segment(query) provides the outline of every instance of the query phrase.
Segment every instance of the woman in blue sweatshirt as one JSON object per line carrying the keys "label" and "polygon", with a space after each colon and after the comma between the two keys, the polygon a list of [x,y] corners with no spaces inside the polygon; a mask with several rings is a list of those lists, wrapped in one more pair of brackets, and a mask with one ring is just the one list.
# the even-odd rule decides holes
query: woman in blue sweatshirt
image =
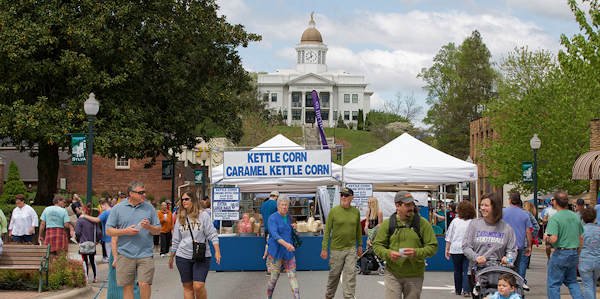
{"label": "woman in blue sweatshirt", "polygon": [[267,255],[267,265],[270,273],[270,277],[267,283],[267,297],[271,299],[282,268],[286,269],[294,298],[299,298],[299,287],[296,275],[296,271],[295,248],[292,244],[292,230],[291,219],[288,214],[289,204],[289,199],[284,195],[277,200],[277,211],[268,217],[268,222],[269,234]]}

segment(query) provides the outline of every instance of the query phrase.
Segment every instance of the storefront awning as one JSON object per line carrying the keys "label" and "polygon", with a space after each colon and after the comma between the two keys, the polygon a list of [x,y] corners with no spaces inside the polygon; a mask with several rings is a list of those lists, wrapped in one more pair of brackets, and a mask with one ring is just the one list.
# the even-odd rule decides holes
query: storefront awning
{"label": "storefront awning", "polygon": [[591,151],[581,155],[576,161],[573,166],[572,173],[572,178],[575,180],[600,180],[600,151]]}

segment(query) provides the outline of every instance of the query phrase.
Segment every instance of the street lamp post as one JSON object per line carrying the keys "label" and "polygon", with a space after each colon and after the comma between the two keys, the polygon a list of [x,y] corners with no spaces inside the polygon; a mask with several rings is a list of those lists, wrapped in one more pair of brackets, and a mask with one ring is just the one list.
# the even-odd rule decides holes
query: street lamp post
{"label": "street lamp post", "polygon": [[176,156],[174,151],[171,147],[170,149],[169,147],[168,152],[171,158],[171,211],[174,212],[175,206],[176,205],[175,198],[175,176]]}
{"label": "street lamp post", "polygon": [[94,133],[94,123],[97,114],[99,110],[99,103],[96,99],[94,93],[90,93],[87,100],[84,103],[84,110],[87,116],[88,122],[87,162],[87,181],[86,204],[90,204],[92,200],[92,179],[93,155]]}
{"label": "street lamp post", "polygon": [[533,183],[533,197],[535,209],[535,216],[537,220],[538,201],[538,197],[537,192],[538,194],[537,177],[537,151],[541,146],[541,141],[537,134],[534,134],[532,138],[530,140],[530,146],[533,151],[533,179],[532,177]]}
{"label": "street lamp post", "polygon": [[209,157],[209,148],[205,147],[198,146],[196,156],[197,160],[201,160],[202,162],[202,167],[201,165],[202,173],[202,197],[206,196],[206,179],[208,176],[207,170],[206,161]]}

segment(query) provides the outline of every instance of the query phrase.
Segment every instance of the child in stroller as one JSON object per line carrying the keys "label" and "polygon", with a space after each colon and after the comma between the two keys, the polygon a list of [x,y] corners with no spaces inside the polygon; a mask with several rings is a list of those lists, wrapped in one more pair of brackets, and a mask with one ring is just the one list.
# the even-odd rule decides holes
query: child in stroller
{"label": "child in stroller", "polygon": [[505,273],[500,275],[497,284],[498,290],[497,292],[486,297],[488,299],[522,299],[521,295],[515,292],[516,288],[516,277],[511,274]]}
{"label": "child in stroller", "polygon": [[[508,299],[519,299],[524,298],[524,280],[518,273],[507,267],[496,264],[491,264],[487,263],[485,267],[478,267],[472,270],[476,274],[471,277],[474,279],[472,296],[473,298]],[[498,292],[506,286],[506,284],[510,285],[506,288],[512,291],[508,293]],[[514,296],[510,294],[514,292]]]}
{"label": "child in stroller", "polygon": [[373,229],[369,232],[366,249],[357,261],[356,269],[359,274],[368,275],[372,271],[377,271],[379,275],[383,275],[385,268],[385,262],[376,255],[373,250],[372,243],[377,233],[378,225]]}

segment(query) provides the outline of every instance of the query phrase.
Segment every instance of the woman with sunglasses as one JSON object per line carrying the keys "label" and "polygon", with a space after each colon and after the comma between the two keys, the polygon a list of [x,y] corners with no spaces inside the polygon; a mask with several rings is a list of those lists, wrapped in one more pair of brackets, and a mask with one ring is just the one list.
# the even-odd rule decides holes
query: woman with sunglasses
{"label": "woman with sunglasses", "polygon": [[188,191],[181,196],[181,204],[173,230],[173,235],[171,252],[169,260],[169,268],[173,270],[173,265],[174,259],[178,269],[184,290],[184,299],[202,299],[207,298],[207,293],[205,285],[206,278],[209,270],[211,258],[210,246],[206,246],[205,259],[201,262],[194,261],[192,258],[193,254],[193,242],[206,243],[210,240],[214,245],[216,263],[220,264],[221,257],[218,236],[217,232],[213,225],[208,213],[204,212],[199,202],[195,197],[194,192]]}

